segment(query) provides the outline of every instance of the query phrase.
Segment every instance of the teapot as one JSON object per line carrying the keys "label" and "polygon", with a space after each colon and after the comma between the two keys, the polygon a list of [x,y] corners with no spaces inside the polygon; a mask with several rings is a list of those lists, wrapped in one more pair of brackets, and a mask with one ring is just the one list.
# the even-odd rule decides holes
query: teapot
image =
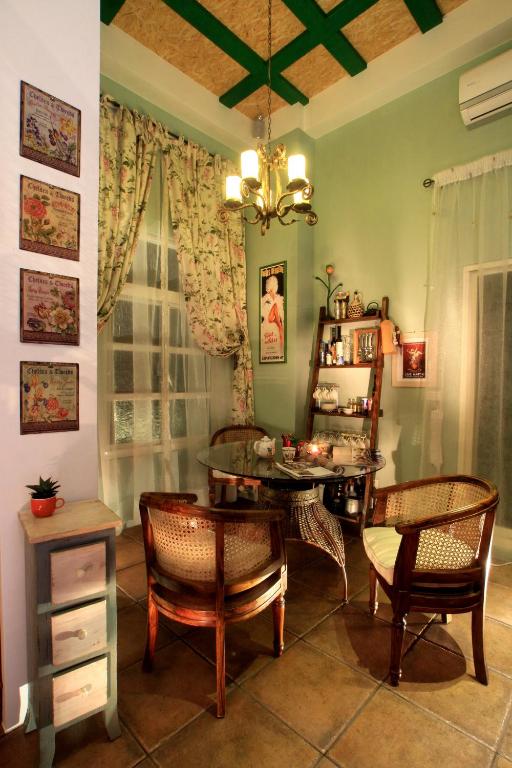
{"label": "teapot", "polygon": [[261,457],[268,458],[274,456],[275,452],[275,438],[272,439],[266,436],[254,442],[254,450],[257,455]]}

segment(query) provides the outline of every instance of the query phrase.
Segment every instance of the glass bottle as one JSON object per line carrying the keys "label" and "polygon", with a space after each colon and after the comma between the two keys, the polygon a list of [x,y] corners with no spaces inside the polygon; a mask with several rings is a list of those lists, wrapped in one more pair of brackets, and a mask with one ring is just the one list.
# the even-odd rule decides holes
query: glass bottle
{"label": "glass bottle", "polygon": [[343,341],[341,333],[341,326],[337,326],[337,332],[335,345],[336,353],[336,365],[344,365],[344,348]]}

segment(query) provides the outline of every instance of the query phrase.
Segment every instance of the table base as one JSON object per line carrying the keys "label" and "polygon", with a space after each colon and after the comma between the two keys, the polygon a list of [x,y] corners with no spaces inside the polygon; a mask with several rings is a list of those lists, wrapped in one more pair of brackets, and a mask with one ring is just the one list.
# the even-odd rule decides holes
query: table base
{"label": "table base", "polygon": [[344,586],[344,602],[347,602],[347,582],[345,566],[345,556],[342,530],[339,520],[323,506],[320,500],[318,488],[299,490],[275,489],[262,485],[259,490],[259,504],[267,504],[284,508],[288,512],[285,527],[285,539],[299,540],[318,547],[328,554],[341,568]]}

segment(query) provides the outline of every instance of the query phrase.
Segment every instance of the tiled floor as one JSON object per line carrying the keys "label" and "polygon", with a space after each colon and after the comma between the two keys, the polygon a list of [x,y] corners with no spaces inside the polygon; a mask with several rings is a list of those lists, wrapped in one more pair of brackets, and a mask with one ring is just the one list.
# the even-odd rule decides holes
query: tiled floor
{"label": "tiled floor", "polygon": [[[63,768],[143,768],[177,766],[181,768],[383,768],[419,768],[438,764],[451,768],[512,768],[512,566],[493,568],[488,593],[486,632],[487,661],[491,671],[489,687],[481,686],[472,675],[470,615],[455,616],[449,625],[441,625],[435,617],[418,614],[409,616],[402,682],[397,690],[387,685],[390,607],[383,599],[376,618],[368,616],[367,562],[358,539],[346,540],[350,603],[341,609],[339,572],[332,562],[305,545],[289,544],[289,588],[287,593],[286,648],[282,659],[272,659],[272,625],[269,611],[227,630],[227,717],[221,722],[214,717],[215,678],[213,632],[162,623],[153,674],[141,672],[146,620],[144,555],[139,529],[130,529],[118,538],[119,709],[123,736],[113,743],[107,742],[100,715],[57,735],[56,767]],[[0,766],[18,768],[37,766],[37,736],[24,736],[21,729],[0,740]]]}

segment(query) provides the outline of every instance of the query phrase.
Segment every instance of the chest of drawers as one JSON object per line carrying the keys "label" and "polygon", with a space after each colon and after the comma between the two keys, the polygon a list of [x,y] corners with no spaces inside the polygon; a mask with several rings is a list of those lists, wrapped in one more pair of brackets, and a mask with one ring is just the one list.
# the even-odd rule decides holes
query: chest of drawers
{"label": "chest of drawers", "polygon": [[39,728],[40,754],[40,768],[51,768],[55,749],[55,732],[103,710],[108,735],[112,740],[120,734],[117,716],[117,650],[115,560],[115,534],[122,521],[99,500],[67,503],[50,518],[35,518],[30,511],[21,513],[20,518],[25,534],[27,577],[27,628],[30,695],[27,731]]}

